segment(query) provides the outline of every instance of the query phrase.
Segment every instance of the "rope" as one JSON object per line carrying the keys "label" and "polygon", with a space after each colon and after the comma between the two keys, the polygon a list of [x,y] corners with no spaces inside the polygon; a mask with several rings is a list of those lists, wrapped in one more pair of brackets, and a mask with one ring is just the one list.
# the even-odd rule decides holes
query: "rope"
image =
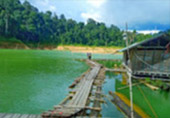
{"label": "rope", "polygon": [[151,110],[155,117],[155,118],[159,118],[158,117],[156,113],[151,105],[149,101],[140,87],[137,85],[138,90],[139,89],[145,100]]}

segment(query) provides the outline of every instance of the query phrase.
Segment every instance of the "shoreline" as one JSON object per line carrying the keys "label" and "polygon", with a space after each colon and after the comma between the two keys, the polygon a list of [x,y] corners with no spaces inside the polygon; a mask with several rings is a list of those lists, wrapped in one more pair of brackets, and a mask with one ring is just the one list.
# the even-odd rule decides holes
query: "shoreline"
{"label": "shoreline", "polygon": [[55,49],[53,50],[64,51],[71,51],[73,53],[85,53],[100,54],[116,54],[114,53],[118,54],[122,54],[120,53],[116,53],[117,51],[121,49],[121,47],[97,47],[93,46],[95,47],[91,46],[73,46],[65,45],[61,46],[62,45],[59,46]]}

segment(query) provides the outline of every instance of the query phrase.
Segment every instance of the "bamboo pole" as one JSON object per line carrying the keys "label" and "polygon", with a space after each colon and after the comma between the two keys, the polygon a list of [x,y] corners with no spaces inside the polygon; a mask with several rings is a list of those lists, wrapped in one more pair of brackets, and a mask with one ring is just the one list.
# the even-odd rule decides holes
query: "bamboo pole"
{"label": "bamboo pole", "polygon": [[[129,73],[127,70],[127,74],[129,75],[129,86],[130,90],[129,88],[130,95],[130,99],[131,113],[131,118],[134,118],[133,105],[133,98],[132,85],[132,79],[131,81],[132,77],[132,76],[131,72],[132,74],[131,70]],[[126,45],[128,48],[128,34],[127,29],[128,31],[128,26],[126,22],[126,36],[127,34],[126,41]],[[127,52],[129,61],[129,65],[131,68],[130,54],[129,49],[127,49]]]}

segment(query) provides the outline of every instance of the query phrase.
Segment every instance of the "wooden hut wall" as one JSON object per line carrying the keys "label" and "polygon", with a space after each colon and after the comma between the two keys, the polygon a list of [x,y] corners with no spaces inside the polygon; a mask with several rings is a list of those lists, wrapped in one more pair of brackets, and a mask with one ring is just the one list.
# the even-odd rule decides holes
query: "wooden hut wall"
{"label": "wooden hut wall", "polygon": [[142,59],[144,59],[146,53],[142,50],[140,51],[134,50],[133,54],[131,55],[132,61],[131,59],[132,66],[132,70],[135,71],[142,70],[144,67],[143,63],[139,60]]}
{"label": "wooden hut wall", "polygon": [[154,68],[158,68],[159,72],[166,72],[170,73],[170,54],[162,53],[161,60],[159,63],[154,64]]}
{"label": "wooden hut wall", "polygon": [[[151,71],[155,71],[155,70],[159,71],[162,63],[165,59],[165,50],[133,50],[133,54],[132,52],[131,54],[132,70],[135,71],[144,70]],[[167,67],[169,68],[169,66],[170,60],[165,63],[169,64],[169,65],[161,66],[166,68],[161,70],[163,71],[167,70],[166,66]],[[170,56],[166,56],[169,60]],[[157,66],[154,66],[155,65]]]}
{"label": "wooden hut wall", "polygon": [[127,59],[126,50],[123,54],[123,62],[126,64]]}

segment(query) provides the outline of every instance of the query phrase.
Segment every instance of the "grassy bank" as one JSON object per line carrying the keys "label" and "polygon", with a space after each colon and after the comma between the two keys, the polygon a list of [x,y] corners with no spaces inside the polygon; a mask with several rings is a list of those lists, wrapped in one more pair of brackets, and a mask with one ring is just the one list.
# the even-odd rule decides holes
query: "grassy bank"
{"label": "grassy bank", "polygon": [[120,68],[122,64],[122,61],[120,60],[106,60],[108,61],[104,60],[97,60],[97,62],[103,65],[108,68]]}

